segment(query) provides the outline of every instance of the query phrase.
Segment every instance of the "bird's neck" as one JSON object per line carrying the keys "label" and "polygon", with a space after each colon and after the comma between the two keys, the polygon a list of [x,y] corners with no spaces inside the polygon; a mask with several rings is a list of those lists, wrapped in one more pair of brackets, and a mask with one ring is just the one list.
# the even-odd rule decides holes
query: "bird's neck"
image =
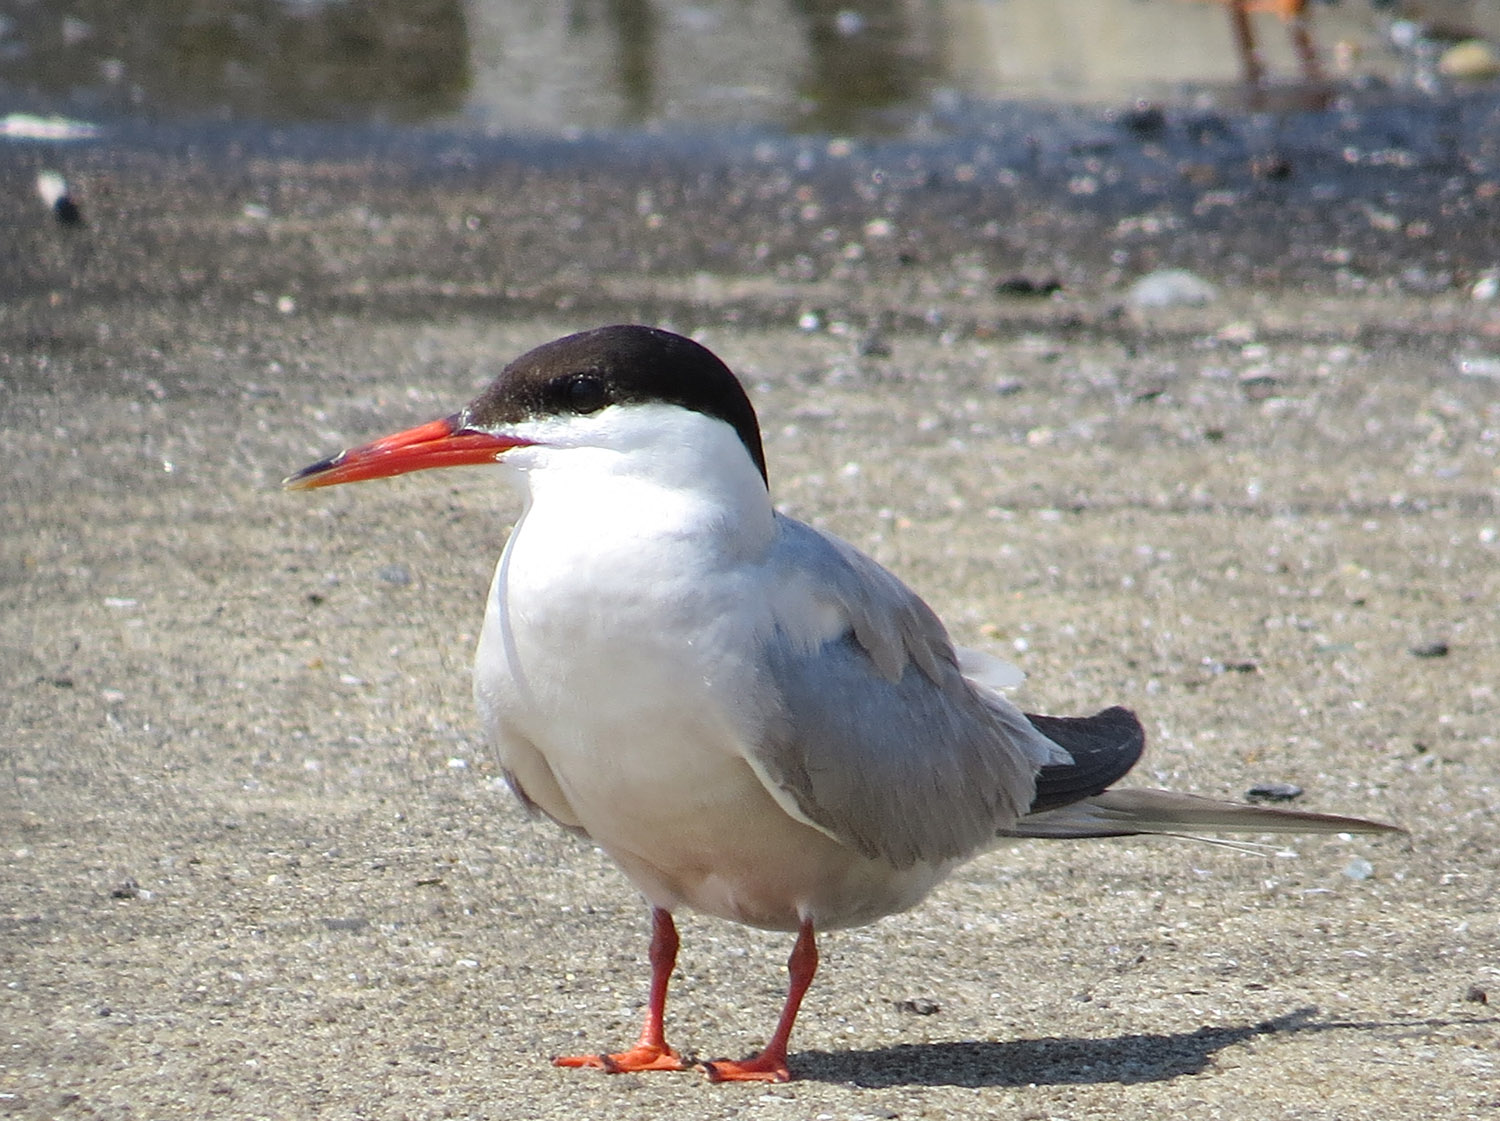
{"label": "bird's neck", "polygon": [[676,408],[664,433],[659,427],[648,442],[620,447],[580,447],[538,450],[520,476],[527,498],[526,531],[578,537],[594,549],[648,542],[663,544],[675,540],[732,563],[758,560],[771,545],[776,533],[775,516],[765,481],[732,428],[721,421]]}

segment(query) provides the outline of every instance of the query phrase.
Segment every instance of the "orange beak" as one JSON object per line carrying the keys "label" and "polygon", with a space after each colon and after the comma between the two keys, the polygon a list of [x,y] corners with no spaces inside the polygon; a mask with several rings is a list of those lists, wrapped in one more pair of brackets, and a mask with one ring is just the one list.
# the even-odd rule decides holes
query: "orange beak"
{"label": "orange beak", "polygon": [[283,481],[284,488],[299,490],[393,476],[431,468],[492,463],[509,449],[530,444],[525,440],[459,428],[457,415],[424,424],[339,453],[303,468]]}

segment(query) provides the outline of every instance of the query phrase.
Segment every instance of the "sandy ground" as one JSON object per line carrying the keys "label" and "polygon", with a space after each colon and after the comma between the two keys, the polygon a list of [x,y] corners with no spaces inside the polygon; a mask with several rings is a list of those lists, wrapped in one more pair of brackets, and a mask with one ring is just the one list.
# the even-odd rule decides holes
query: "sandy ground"
{"label": "sandy ground", "polygon": [[[448,291],[432,279],[475,206],[472,184],[441,182],[373,201],[357,169],[267,160],[241,173],[96,160],[86,230],[55,230],[29,196],[25,160],[9,170],[6,226],[31,269],[0,306],[0,433],[7,465],[0,512],[0,1114],[31,1118],[1164,1118],[1500,1118],[1499,925],[1500,383],[1471,361],[1500,351],[1493,310],[1456,285],[1442,292],[1271,284],[1231,270],[1217,304],[1148,318],[1118,310],[1118,278],[1078,254],[1063,274],[1097,278],[1041,303],[994,295],[1007,264],[970,254],[909,262],[899,285],[796,264],[767,274],[594,255],[554,284],[584,292],[578,305],[471,279]],[[1032,844],[976,859],[914,912],[824,940],[824,964],[793,1040],[794,1084],[710,1087],[699,1075],[620,1076],[553,1070],[549,1055],[626,1043],[644,1000],[646,916],[638,897],[597,852],[520,812],[475,733],[467,671],[490,567],[516,508],[482,471],[431,475],[307,495],[280,492],[278,479],[314,456],[455,408],[516,352],[603,319],[649,317],[695,331],[743,374],[761,413],[775,491],[782,506],[863,546],[923,592],[957,635],[1022,664],[1030,708],[1065,713],[1121,702],[1137,709],[1153,739],[1138,780],[1234,798],[1258,781],[1298,783],[1303,807],[1401,821],[1411,841],[1325,838],[1255,855],[1173,840]],[[748,1053],[771,1029],[789,940],[686,916],[670,1021],[677,1045],[704,1057]],[[381,248],[425,263],[365,277],[356,263]],[[655,202],[628,186],[628,221],[649,224]],[[523,192],[491,205],[551,205]]]}

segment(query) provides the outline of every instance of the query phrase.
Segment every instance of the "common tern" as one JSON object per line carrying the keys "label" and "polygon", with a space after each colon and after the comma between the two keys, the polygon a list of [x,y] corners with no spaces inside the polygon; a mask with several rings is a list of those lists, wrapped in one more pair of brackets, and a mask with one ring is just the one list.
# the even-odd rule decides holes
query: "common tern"
{"label": "common tern", "polygon": [[672,912],[682,907],[761,928],[796,932],[784,1011],[763,1050],[749,1059],[698,1063],[713,1080],[788,1080],[787,1039],[818,962],[815,931],[864,924],[915,905],[956,866],[986,849],[1020,838],[1073,838],[1202,831],[1386,833],[1396,827],[1357,819],[1221,802],[1163,790],[1111,788],[1141,757],[1145,733],[1133,713],[1116,706],[1087,717],[1026,715],[994,687],[1016,672],[997,660],[955,647],[934,611],[894,575],[850,545],[773,509],[757,417],[739,381],[709,349],[676,334],[641,326],[611,326],[555,340],[518,358],[460,412],[313,463],[285,481],[301,490],[446,466],[489,463],[518,488],[525,503],[494,572],[472,682],[480,721],[520,802],[603,848],[651,904],[650,995],[639,1041],[620,1053],[558,1057],[557,1065],[626,1071],[686,1069],[690,1064],[665,1041],[663,1009],[679,943]]}

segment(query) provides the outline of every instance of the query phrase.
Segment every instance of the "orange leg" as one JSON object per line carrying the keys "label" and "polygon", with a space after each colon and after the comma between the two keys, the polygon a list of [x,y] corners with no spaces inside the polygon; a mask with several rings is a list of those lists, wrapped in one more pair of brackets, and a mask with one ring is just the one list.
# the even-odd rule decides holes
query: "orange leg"
{"label": "orange leg", "polygon": [[671,913],[659,907],[652,910],[653,930],[649,953],[652,975],[647,1011],[640,1036],[635,1046],[620,1053],[556,1057],[553,1065],[572,1068],[587,1067],[601,1069],[609,1073],[618,1073],[654,1070],[680,1071],[689,1069],[676,1051],[667,1046],[664,1037],[664,1016],[667,991],[679,947],[679,939]]}
{"label": "orange leg", "polygon": [[1264,70],[1254,36],[1246,0],[1229,0],[1229,13],[1237,50],[1240,57],[1246,85],[1253,89],[1258,89],[1264,81]]}
{"label": "orange leg", "polygon": [[788,995],[778,1024],[771,1038],[759,1055],[742,1061],[719,1060],[702,1064],[711,1081],[763,1081],[786,1082],[792,1077],[787,1063],[787,1045],[801,1002],[815,975],[819,959],[811,920],[803,920],[788,962],[789,980]]}
{"label": "orange leg", "polygon": [[1299,7],[1296,11],[1283,16],[1288,22],[1289,34],[1302,66],[1304,81],[1313,84],[1321,84],[1324,80],[1319,54],[1312,36],[1308,19]]}
{"label": "orange leg", "polygon": [[1306,0],[1226,0],[1237,50],[1240,57],[1247,86],[1254,90],[1261,87],[1265,77],[1265,71],[1255,39],[1250,19],[1250,11],[1273,11],[1288,25],[1290,37],[1302,67],[1304,79],[1310,83],[1322,83],[1323,77],[1318,52],[1311,33]]}

